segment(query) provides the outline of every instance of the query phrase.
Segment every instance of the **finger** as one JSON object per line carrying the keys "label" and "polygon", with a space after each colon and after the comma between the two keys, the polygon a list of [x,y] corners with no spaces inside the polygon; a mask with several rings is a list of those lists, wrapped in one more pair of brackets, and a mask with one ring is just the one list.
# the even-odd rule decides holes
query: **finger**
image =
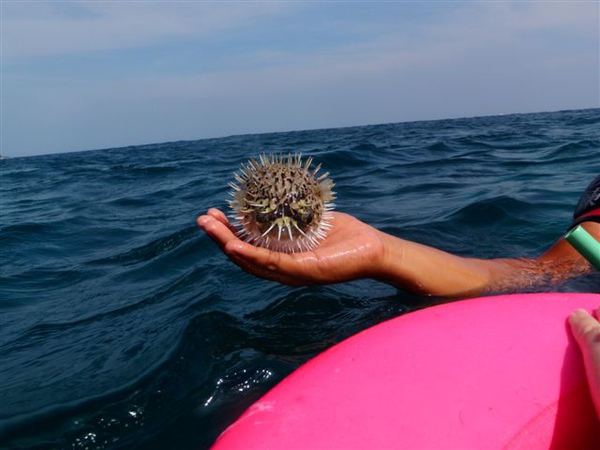
{"label": "finger", "polygon": [[315,255],[311,252],[297,253],[291,254],[273,251],[262,247],[257,247],[243,243],[236,243],[227,248],[235,257],[252,265],[262,267],[267,270],[280,273],[289,276],[301,275],[302,270],[308,265],[315,263],[316,259]]}
{"label": "finger", "polygon": [[216,208],[210,208],[207,212],[206,214],[215,218],[225,224],[229,224],[229,221],[226,215],[220,210]]}
{"label": "finger", "polygon": [[582,309],[578,309],[569,315],[569,322],[574,336],[578,342],[582,342],[588,339],[596,340],[596,339],[600,338],[600,323],[586,311]]}
{"label": "finger", "polygon": [[289,257],[290,255],[272,251],[268,249],[251,245],[242,241],[238,242],[232,242],[226,249],[227,254],[236,260],[251,266],[260,267],[270,271],[279,271],[280,263],[282,257]]}
{"label": "finger", "polygon": [[[278,271],[276,262],[270,263],[271,259],[264,254],[270,251],[241,241],[230,241],[227,245],[224,251],[229,258],[244,271],[258,277],[294,286],[302,284],[298,278],[289,276]],[[277,253],[272,251],[275,255],[271,257],[275,262]],[[259,254],[258,258],[255,253]]]}
{"label": "finger", "polygon": [[224,249],[227,244],[232,241],[239,240],[229,226],[214,217],[210,215],[204,215],[197,218],[197,223],[200,228],[205,231],[208,236],[219,245],[220,249]]}
{"label": "finger", "polygon": [[217,218],[217,219],[223,223],[230,229],[232,233],[236,234],[238,230],[236,228],[233,224],[230,223],[228,217],[221,211],[215,208],[211,208],[210,210],[209,208],[208,214],[210,214]]}
{"label": "finger", "polygon": [[254,246],[241,241],[233,242],[227,244],[225,251],[232,260],[248,272],[258,276],[276,281],[293,286],[300,286],[314,283],[315,281],[312,276],[307,276],[304,258],[311,258],[311,254],[290,254],[272,251],[268,249]]}
{"label": "finger", "polygon": [[211,217],[217,220],[225,225],[230,229],[232,233],[236,234],[236,228],[232,225],[230,223],[227,216],[220,210],[216,208],[210,208],[205,215],[200,216],[197,220],[198,225],[203,228],[202,224],[206,219],[199,220],[204,217]]}
{"label": "finger", "polygon": [[286,282],[280,278],[276,272],[271,272],[242,258],[236,257],[238,247],[243,248],[242,252],[252,252],[256,247],[242,241],[231,231],[227,224],[222,222],[223,217],[219,214],[210,210],[207,214],[199,217],[197,220],[199,227],[205,231],[219,246],[224,253],[237,265],[247,272],[257,276],[284,283]]}

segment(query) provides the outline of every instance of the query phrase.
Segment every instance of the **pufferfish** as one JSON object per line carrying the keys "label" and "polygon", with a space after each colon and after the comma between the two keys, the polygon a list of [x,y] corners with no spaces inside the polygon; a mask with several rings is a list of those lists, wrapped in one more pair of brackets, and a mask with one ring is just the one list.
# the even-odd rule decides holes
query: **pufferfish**
{"label": "pufferfish", "polygon": [[235,182],[230,183],[232,199],[229,204],[233,212],[238,237],[246,242],[275,251],[289,253],[313,250],[326,236],[331,227],[330,221],[334,204],[335,194],[332,190],[334,185],[327,172],[320,174],[321,165],[311,168],[313,159],[309,157],[303,163],[301,154],[275,155],[263,155],[258,160],[250,159],[246,165],[242,165],[241,171],[235,174]]}

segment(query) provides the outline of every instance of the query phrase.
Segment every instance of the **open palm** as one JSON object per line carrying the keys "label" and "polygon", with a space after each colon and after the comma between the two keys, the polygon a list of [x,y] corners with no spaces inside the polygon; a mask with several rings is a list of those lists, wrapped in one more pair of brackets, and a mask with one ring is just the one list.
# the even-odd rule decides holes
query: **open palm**
{"label": "open palm", "polygon": [[277,252],[254,246],[240,240],[224,214],[219,209],[211,208],[206,215],[199,216],[197,223],[219,246],[230,259],[244,270],[256,276],[294,286],[332,283],[367,277],[376,277],[377,268],[384,254],[384,248],[381,238],[381,233],[372,227],[347,214],[336,212],[332,212],[331,227],[326,238],[313,251],[289,254]]}

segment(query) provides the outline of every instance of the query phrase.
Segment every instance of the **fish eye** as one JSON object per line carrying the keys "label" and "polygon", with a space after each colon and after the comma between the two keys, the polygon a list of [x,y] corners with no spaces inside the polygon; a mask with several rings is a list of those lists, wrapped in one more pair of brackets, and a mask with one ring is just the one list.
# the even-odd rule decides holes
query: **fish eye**
{"label": "fish eye", "polygon": [[308,225],[313,221],[314,215],[310,209],[308,208],[302,208],[300,209],[295,211],[294,217],[297,221],[302,223],[303,224]]}
{"label": "fish eye", "polygon": [[275,212],[269,209],[262,209],[264,210],[259,210],[255,212],[254,219],[255,217],[256,222],[261,223],[265,223],[273,221],[275,218]]}

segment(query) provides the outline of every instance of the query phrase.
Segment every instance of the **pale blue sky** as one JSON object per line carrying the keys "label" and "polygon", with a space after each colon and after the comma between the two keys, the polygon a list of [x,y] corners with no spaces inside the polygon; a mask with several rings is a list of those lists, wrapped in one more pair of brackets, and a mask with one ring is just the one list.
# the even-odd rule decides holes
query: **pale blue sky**
{"label": "pale blue sky", "polygon": [[600,107],[600,9],[598,1],[284,1],[2,1],[2,138],[2,154],[12,156],[85,150],[250,133],[271,132],[497,114]]}

